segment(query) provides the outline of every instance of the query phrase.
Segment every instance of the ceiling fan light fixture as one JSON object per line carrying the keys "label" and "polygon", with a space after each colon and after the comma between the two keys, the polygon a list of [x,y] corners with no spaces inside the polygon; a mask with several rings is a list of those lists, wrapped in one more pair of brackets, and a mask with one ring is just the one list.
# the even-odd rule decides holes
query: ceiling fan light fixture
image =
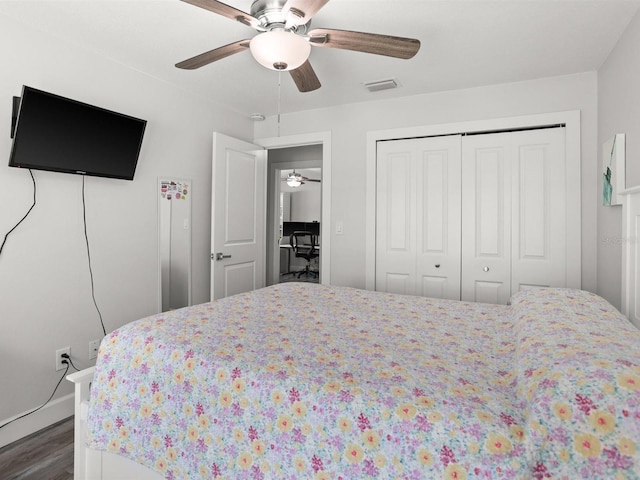
{"label": "ceiling fan light fixture", "polygon": [[294,33],[284,30],[273,30],[267,32],[261,33],[252,38],[250,44],[250,50],[256,61],[265,67],[274,70],[292,70],[296,69],[306,62],[309,56],[311,49],[310,43],[303,37]]}
{"label": "ceiling fan light fixture", "polygon": [[286,182],[288,186],[294,188],[299,187],[302,183],[301,176],[298,174],[294,173],[290,173],[287,177]]}

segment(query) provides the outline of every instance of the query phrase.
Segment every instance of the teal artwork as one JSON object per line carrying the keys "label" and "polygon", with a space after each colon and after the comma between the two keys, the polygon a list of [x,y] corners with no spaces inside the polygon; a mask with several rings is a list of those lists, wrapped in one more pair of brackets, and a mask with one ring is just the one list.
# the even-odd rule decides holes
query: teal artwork
{"label": "teal artwork", "polygon": [[620,205],[622,201],[618,194],[625,189],[625,134],[617,134],[608,141],[604,143],[602,152],[603,156],[602,183],[602,201],[604,206]]}

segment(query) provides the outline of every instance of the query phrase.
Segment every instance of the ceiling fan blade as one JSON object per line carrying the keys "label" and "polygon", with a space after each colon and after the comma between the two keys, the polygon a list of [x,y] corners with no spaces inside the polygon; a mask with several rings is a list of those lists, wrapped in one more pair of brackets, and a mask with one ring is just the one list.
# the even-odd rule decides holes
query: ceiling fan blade
{"label": "ceiling fan blade", "polygon": [[182,0],[182,1],[207,10],[252,27],[259,25],[259,20],[247,13],[231,6],[215,0]]}
{"label": "ceiling fan blade", "polygon": [[300,92],[308,92],[316,90],[320,88],[321,84],[316,74],[309,61],[307,60],[306,62],[296,69],[290,71],[290,74]]}
{"label": "ceiling fan blade", "polygon": [[249,49],[250,40],[242,40],[209,51],[196,56],[178,63],[174,66],[178,68],[191,70],[196,69],[227,57],[234,54]]}
{"label": "ceiling fan blade", "polygon": [[327,4],[329,0],[288,0],[283,7],[282,11],[286,19],[286,27],[289,28],[295,25],[305,25],[323,6]]}
{"label": "ceiling fan blade", "polygon": [[311,44],[315,46],[336,48],[375,54],[404,59],[410,59],[417,53],[420,47],[420,41],[416,39],[377,34],[366,33],[331,29],[313,29],[308,33]]}

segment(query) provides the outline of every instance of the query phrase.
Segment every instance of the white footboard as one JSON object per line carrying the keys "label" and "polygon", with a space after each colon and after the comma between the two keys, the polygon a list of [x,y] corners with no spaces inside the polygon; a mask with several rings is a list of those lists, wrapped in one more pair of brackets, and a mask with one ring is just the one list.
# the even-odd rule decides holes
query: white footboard
{"label": "white footboard", "polygon": [[68,375],[66,379],[75,384],[74,417],[74,479],[81,480],[91,478],[88,474],[87,469],[87,449],[85,441],[85,431],[88,409],[90,389],[94,374],[95,366],[87,369]]}
{"label": "white footboard", "polygon": [[621,237],[622,247],[622,312],[636,327],[640,328],[640,285],[639,281],[640,265],[640,187],[634,187],[621,192],[623,203],[622,233]]}
{"label": "white footboard", "polygon": [[162,476],[126,458],[106,452],[102,452],[91,449],[86,446],[85,435],[89,401],[90,389],[94,374],[95,366],[69,375],[66,379],[75,384],[74,433],[74,480],[120,480],[124,478],[134,478],[138,480],[161,480]]}

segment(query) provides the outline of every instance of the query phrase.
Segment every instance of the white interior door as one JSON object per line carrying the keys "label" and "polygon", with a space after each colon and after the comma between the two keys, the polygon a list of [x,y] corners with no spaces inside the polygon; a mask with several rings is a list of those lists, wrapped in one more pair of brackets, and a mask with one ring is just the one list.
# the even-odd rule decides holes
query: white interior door
{"label": "white interior door", "polygon": [[416,202],[415,143],[411,140],[394,141],[378,143],[377,170],[376,270],[376,290],[401,294],[416,295],[416,235],[415,206]]}
{"label": "white interior door", "polygon": [[512,294],[524,288],[549,287],[568,287],[567,272],[567,209],[565,143],[565,128],[551,128],[530,131],[515,132],[510,136],[513,151],[512,172],[512,267],[511,288]]}
{"label": "white interior door", "polygon": [[377,163],[376,290],[396,293],[453,299],[460,299],[460,176],[460,135],[382,142],[378,142]]}
{"label": "white interior door", "polygon": [[417,223],[417,294],[422,296],[460,300],[461,265],[460,260],[461,238],[461,135],[428,138],[418,147],[417,166],[417,209],[416,213]]}
{"label": "white interior door", "polygon": [[462,143],[462,167],[464,174],[462,180],[462,300],[487,303],[505,304],[511,296],[511,161],[510,133],[465,136]]}
{"label": "white interior door", "polygon": [[211,259],[211,300],[217,299],[263,287],[265,283],[265,265],[266,173],[267,151],[262,147],[218,133],[213,133],[212,186]]}
{"label": "white interior door", "polygon": [[462,279],[462,300],[504,304],[515,293],[524,288],[551,287],[568,287],[567,244],[567,187],[564,127],[515,132],[467,136],[463,140],[463,150]]}

